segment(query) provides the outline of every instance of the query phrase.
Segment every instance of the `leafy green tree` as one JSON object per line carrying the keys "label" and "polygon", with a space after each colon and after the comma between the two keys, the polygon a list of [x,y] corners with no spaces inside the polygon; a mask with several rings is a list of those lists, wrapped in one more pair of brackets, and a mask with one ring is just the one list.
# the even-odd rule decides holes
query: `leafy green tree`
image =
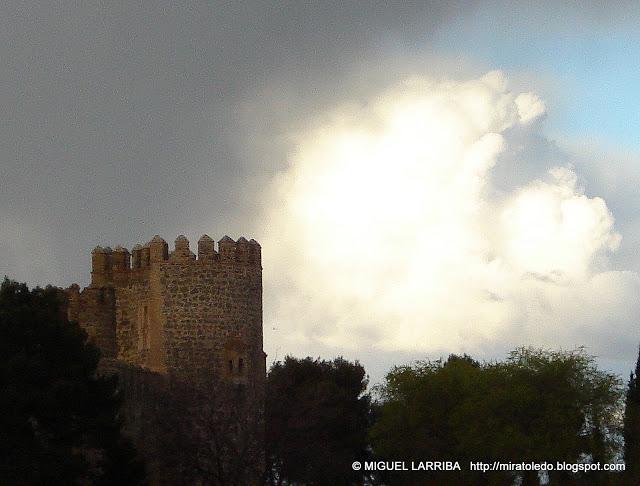
{"label": "leafy green tree", "polygon": [[[408,461],[431,460],[459,460],[462,471],[389,475],[393,484],[440,484],[455,475],[457,484],[509,484],[517,479],[522,484],[539,484],[538,474],[534,472],[503,472],[477,473],[469,470],[469,462],[549,462],[555,465],[557,461],[575,463],[584,460],[607,462],[613,461],[617,450],[619,430],[619,413],[622,395],[619,381],[614,375],[597,370],[593,357],[586,355],[582,349],[571,352],[559,352],[523,348],[513,351],[505,362],[481,364],[454,356],[445,362],[429,361],[395,369],[390,372],[382,389],[383,404],[380,418],[372,429],[371,436],[374,452],[385,458]],[[554,471],[549,474],[550,484],[572,484],[582,479],[578,475]],[[590,485],[605,480],[589,472]]]}
{"label": "leafy green tree", "polygon": [[[409,471],[387,472],[384,476],[385,482],[392,484],[441,484],[449,482],[454,478],[457,485],[484,484],[486,476],[466,472],[469,460],[478,460],[462,444],[457,434],[463,420],[457,410],[486,386],[482,368],[478,363],[467,357],[452,356],[446,361],[423,361],[411,366],[396,367],[386,376],[386,382],[379,390],[382,400],[379,416],[371,431],[371,439],[374,451],[378,458],[389,461],[402,461],[406,463],[429,460],[436,461],[460,461],[463,472],[413,472]],[[476,427],[471,422],[467,427]]]}
{"label": "leafy green tree", "polygon": [[631,481],[630,484],[640,484],[640,384],[638,380],[640,376],[640,348],[636,364],[635,373],[631,372],[626,394],[625,407],[624,430],[624,456],[626,467],[626,472],[625,476]]}
{"label": "leafy green tree", "polygon": [[371,398],[366,392],[367,382],[364,368],[358,363],[352,363],[341,358],[329,361],[287,357],[284,361],[275,363],[268,374],[266,408],[267,479],[270,484],[285,485],[297,484],[314,485],[340,485],[363,484],[365,470],[354,471],[351,466],[353,461],[364,461],[369,457],[367,437],[371,414]]}
{"label": "leafy green tree", "polygon": [[128,440],[122,437],[119,415],[120,400],[116,394],[116,379],[96,376],[99,351],[86,342],[86,335],[76,324],[67,322],[64,301],[64,293],[59,289],[51,287],[30,290],[24,285],[5,279],[0,288],[0,438],[0,484],[140,484],[144,482],[144,470]]}

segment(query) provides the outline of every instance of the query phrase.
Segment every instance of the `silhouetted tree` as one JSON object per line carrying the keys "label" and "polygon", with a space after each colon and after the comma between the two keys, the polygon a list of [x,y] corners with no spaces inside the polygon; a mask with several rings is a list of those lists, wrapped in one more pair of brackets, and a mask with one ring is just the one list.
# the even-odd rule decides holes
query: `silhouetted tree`
{"label": "silhouetted tree", "polygon": [[[481,364],[454,356],[447,361],[429,361],[394,369],[388,374],[382,390],[383,402],[380,418],[372,429],[371,436],[374,452],[391,460],[419,461],[424,460],[457,460],[461,462],[461,472],[408,473],[390,474],[388,479],[394,484],[440,484],[451,481],[454,476],[456,485],[511,484],[517,479],[522,485],[539,484],[538,474],[522,472],[493,472],[481,474],[467,470],[470,461],[551,462],[561,461],[575,463],[584,460],[609,462],[615,459],[622,393],[619,381],[615,376],[598,370],[593,359],[581,349],[573,352],[555,352],[522,348],[513,352],[505,362]],[[581,479],[580,475],[553,471],[549,475],[552,484],[573,484]],[[589,484],[599,484],[599,475],[588,473]]]}
{"label": "silhouetted tree", "polygon": [[95,376],[100,352],[93,346],[86,343],[86,335],[76,324],[67,322],[64,306],[64,292],[52,287],[29,290],[26,285],[5,279],[0,289],[0,484],[140,484],[144,482],[144,470],[131,445],[122,435],[119,414],[120,400],[116,394],[116,379]]}
{"label": "silhouetted tree", "polygon": [[626,467],[626,472],[625,476],[630,480],[630,484],[640,484],[640,383],[637,382],[640,377],[640,348],[636,364],[635,371],[630,374],[625,403],[624,434],[624,456]]}
{"label": "silhouetted tree", "polygon": [[285,485],[297,484],[312,485],[341,485],[362,484],[367,471],[353,471],[352,461],[366,461],[370,456],[367,444],[367,436],[371,414],[371,398],[366,392],[367,382],[364,369],[360,364],[347,361],[341,358],[329,361],[287,357],[284,361],[275,363],[268,373],[266,409],[267,449],[267,479],[270,484]]}

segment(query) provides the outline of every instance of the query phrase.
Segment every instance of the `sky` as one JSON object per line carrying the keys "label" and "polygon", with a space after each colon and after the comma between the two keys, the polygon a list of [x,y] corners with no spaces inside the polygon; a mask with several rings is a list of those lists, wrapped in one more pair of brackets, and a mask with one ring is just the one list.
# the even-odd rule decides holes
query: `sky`
{"label": "sky", "polygon": [[640,257],[640,138],[640,58],[639,7],[635,3],[535,2],[114,2],[79,6],[74,2],[6,2],[0,6],[0,227],[1,273],[32,285],[89,283],[90,250],[97,245],[130,247],[160,234],[169,242],[182,233],[194,243],[200,235],[256,238],[263,246],[265,348],[269,362],[287,355],[358,358],[376,383],[392,365],[467,352],[480,359],[498,359],[520,344],[570,349],[584,344],[603,367],[625,375],[635,362],[640,335]]}

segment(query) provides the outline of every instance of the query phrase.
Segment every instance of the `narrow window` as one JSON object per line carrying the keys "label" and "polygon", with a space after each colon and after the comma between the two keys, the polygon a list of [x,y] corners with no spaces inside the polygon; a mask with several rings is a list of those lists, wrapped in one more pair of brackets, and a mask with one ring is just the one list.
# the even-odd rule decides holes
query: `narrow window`
{"label": "narrow window", "polygon": [[239,373],[242,373],[243,371],[244,366],[244,362],[243,358],[239,358],[238,365],[238,369]]}
{"label": "narrow window", "polygon": [[140,351],[144,350],[149,349],[149,317],[148,308],[145,304],[144,306],[138,308],[138,350]]}
{"label": "narrow window", "polygon": [[144,313],[143,322],[144,322],[143,339],[144,349],[149,349],[149,323],[148,308],[145,304],[144,309]]}
{"label": "narrow window", "polygon": [[231,358],[228,362],[228,364],[229,372],[233,372],[233,361]]}

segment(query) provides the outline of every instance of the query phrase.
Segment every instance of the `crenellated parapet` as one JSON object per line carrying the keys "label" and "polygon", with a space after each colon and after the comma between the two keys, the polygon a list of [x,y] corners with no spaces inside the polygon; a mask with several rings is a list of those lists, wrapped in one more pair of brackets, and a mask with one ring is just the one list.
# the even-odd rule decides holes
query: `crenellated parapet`
{"label": "crenellated parapet", "polygon": [[131,267],[130,262],[130,254],[128,250],[120,245],[116,246],[111,255],[111,259],[112,267],[113,272],[117,272],[126,270]]}
{"label": "crenellated parapet", "polygon": [[100,287],[108,286],[112,284],[112,251],[109,247],[103,248],[97,245],[92,252],[91,286]]}
{"label": "crenellated parapet", "polygon": [[189,241],[184,235],[180,235],[176,238],[173,251],[169,251],[169,247],[166,241],[157,235],[144,245],[136,244],[131,251],[119,245],[114,248],[97,246],[92,252],[91,287],[106,287],[126,285],[130,280],[144,278],[152,267],[165,264],[236,265],[261,268],[261,247],[254,239],[248,240],[242,236],[236,241],[226,235],[216,244],[212,238],[205,234],[197,242],[197,255],[191,251]]}
{"label": "crenellated parapet", "polygon": [[158,235],[155,235],[153,239],[147,244],[149,248],[149,263],[156,263],[168,260],[168,245],[165,240]]}
{"label": "crenellated parapet", "polygon": [[203,261],[216,261],[219,257],[218,253],[215,249],[215,243],[212,238],[205,234],[198,240],[198,260]]}
{"label": "crenellated parapet", "polygon": [[135,271],[136,270],[142,267],[142,245],[138,244],[136,244],[132,249],[132,267]]}
{"label": "crenellated parapet", "polygon": [[189,246],[189,242],[187,238],[183,235],[179,235],[175,241],[175,250],[171,254],[169,260],[174,263],[183,263],[196,260],[195,254],[190,250]]}
{"label": "crenellated parapet", "polygon": [[219,260],[228,263],[233,263],[261,266],[261,247],[254,239],[248,240],[242,236],[236,241],[225,235],[219,242]]}

